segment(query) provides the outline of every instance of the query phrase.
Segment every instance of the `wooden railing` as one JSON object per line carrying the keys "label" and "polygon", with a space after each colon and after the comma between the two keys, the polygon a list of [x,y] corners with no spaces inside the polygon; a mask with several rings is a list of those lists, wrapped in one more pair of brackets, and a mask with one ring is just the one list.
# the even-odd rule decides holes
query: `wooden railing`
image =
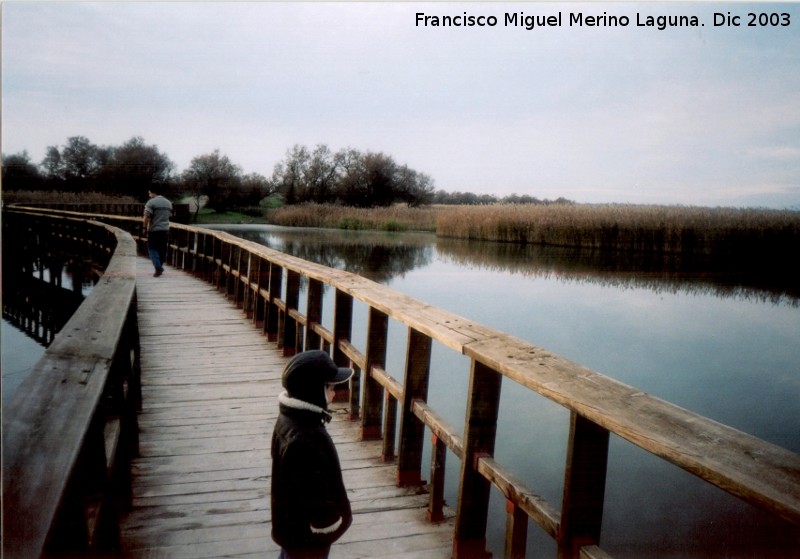
{"label": "wooden railing", "polygon": [[[169,262],[214,284],[288,355],[307,349],[321,348],[331,351],[336,363],[353,366],[359,373],[352,382],[350,396],[351,418],[360,422],[363,439],[383,438],[383,458],[397,461],[397,481],[401,486],[422,484],[424,435],[427,427],[434,439],[430,468],[428,517],[432,522],[443,518],[444,464],[448,450],[461,461],[453,550],[454,558],[485,557],[490,488],[495,487],[507,500],[505,556],[525,557],[528,517],[558,542],[558,558],[600,559],[608,556],[599,548],[610,432],[769,513],[800,526],[800,456],[796,454],[653,397],[524,341],[429,305],[357,275],[311,263],[222,232],[175,225],[171,229]],[[562,501],[553,505],[538,495],[493,456],[503,376],[570,410],[570,422]],[[427,402],[433,341],[470,359],[466,412],[463,432],[452,427]],[[388,332],[390,319],[408,329],[404,371],[393,373],[386,370]],[[362,348],[353,342],[354,300],[366,305],[366,341]],[[140,221],[110,216],[94,216],[138,235]],[[333,289],[332,321],[323,325],[323,287]],[[305,293],[305,305],[300,304],[301,291]]]}
{"label": "wooden railing", "polygon": [[[39,208],[49,210],[56,210],[80,213],[98,214],[133,217],[139,218],[143,215],[144,203],[138,203],[103,202],[95,203],[50,203],[38,203],[26,205],[29,207]],[[189,224],[190,219],[190,208],[189,204],[183,203],[174,203],[172,221],[179,223]]]}
{"label": "wooden railing", "polygon": [[63,252],[90,260],[103,275],[84,302],[80,305],[15,392],[2,414],[3,454],[3,556],[18,559],[34,558],[46,554],[73,556],[78,553],[116,550],[119,546],[118,512],[131,504],[130,462],[138,447],[137,413],[140,401],[139,372],[139,352],[135,289],[136,244],[128,233],[99,222],[3,210],[3,252],[34,250]]}

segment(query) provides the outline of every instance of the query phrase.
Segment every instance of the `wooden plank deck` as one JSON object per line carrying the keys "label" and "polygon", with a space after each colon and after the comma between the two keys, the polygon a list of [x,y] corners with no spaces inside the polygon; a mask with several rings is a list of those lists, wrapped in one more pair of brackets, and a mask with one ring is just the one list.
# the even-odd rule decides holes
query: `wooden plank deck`
{"label": "wooden plank deck", "polygon": [[[232,305],[208,283],[169,267],[162,277],[153,279],[150,261],[141,257],[137,264],[137,288],[141,344],[143,407],[140,417],[140,456],[133,464],[133,510],[123,518],[122,534],[124,550],[129,557],[160,558],[278,557],[279,550],[270,537],[270,437],[277,414],[280,376],[286,358]],[[360,442],[358,424],[347,420],[344,408],[339,410],[329,428],[338,448],[354,513],[353,526],[332,549],[331,559],[368,557],[403,558],[447,558],[451,556],[453,522],[451,513],[443,523],[432,525],[425,520],[427,495],[395,486],[395,465],[380,461],[380,442]]]}

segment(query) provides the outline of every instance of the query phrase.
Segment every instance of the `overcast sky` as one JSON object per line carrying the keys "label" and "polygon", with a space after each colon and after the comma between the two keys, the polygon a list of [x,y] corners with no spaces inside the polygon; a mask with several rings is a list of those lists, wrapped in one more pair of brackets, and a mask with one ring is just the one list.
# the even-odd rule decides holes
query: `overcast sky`
{"label": "overcast sky", "polygon": [[[293,144],[382,152],[434,178],[437,189],[504,195],[513,193],[586,202],[651,203],[785,207],[800,209],[800,8],[799,4],[691,3],[450,3],[2,2],[2,152],[10,155],[26,149],[34,163],[40,162],[48,146],[63,146],[70,136],[84,136],[97,145],[118,145],[138,135],[170,157],[181,172],[194,157],[218,150],[247,172],[269,175]],[[417,25],[417,15],[462,16],[496,16],[496,26],[444,27]],[[559,26],[533,27],[505,25],[505,13],[562,17]],[[695,16],[700,27],[658,28],[637,25],[656,15]],[[747,26],[749,12],[789,13],[789,25],[763,28]],[[628,26],[577,27],[571,16],[604,15],[628,20]],[[741,17],[740,27],[714,26],[714,13]]]}

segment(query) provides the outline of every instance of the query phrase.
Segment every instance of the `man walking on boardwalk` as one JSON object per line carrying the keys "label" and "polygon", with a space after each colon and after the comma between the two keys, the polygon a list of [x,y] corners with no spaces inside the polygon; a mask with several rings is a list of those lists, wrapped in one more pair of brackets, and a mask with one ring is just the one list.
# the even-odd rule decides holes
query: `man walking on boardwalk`
{"label": "man walking on boardwalk", "polygon": [[169,220],[173,210],[172,203],[161,195],[154,185],[148,192],[150,198],[144,207],[143,227],[148,240],[148,250],[155,269],[154,278],[163,275],[163,265],[166,260],[169,228]]}
{"label": "man walking on boardwalk", "polygon": [[349,380],[353,373],[352,369],[338,367],[326,352],[313,349],[294,356],[287,364],[283,372],[282,383],[286,390],[279,397],[279,415],[273,432],[271,448],[272,463],[271,498],[272,537],[281,547],[280,559],[327,559],[331,545],[343,535],[352,522],[351,506],[344,486],[339,458],[333,442],[325,426],[333,418],[327,408],[335,396],[335,385]]}

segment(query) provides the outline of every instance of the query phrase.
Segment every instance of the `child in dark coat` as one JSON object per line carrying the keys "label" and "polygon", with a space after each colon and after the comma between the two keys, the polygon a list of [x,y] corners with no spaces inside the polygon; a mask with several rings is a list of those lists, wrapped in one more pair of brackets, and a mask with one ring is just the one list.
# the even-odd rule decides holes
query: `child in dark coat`
{"label": "child in dark coat", "polygon": [[349,528],[352,521],[351,507],[344,485],[337,451],[325,426],[332,418],[327,406],[333,399],[335,385],[349,380],[353,373],[352,369],[338,367],[326,352],[315,350],[298,354],[289,361],[283,372],[282,383],[286,391],[279,396],[280,411],[272,437],[272,482],[271,489],[272,537],[282,548],[280,559],[327,559],[331,545]]}

